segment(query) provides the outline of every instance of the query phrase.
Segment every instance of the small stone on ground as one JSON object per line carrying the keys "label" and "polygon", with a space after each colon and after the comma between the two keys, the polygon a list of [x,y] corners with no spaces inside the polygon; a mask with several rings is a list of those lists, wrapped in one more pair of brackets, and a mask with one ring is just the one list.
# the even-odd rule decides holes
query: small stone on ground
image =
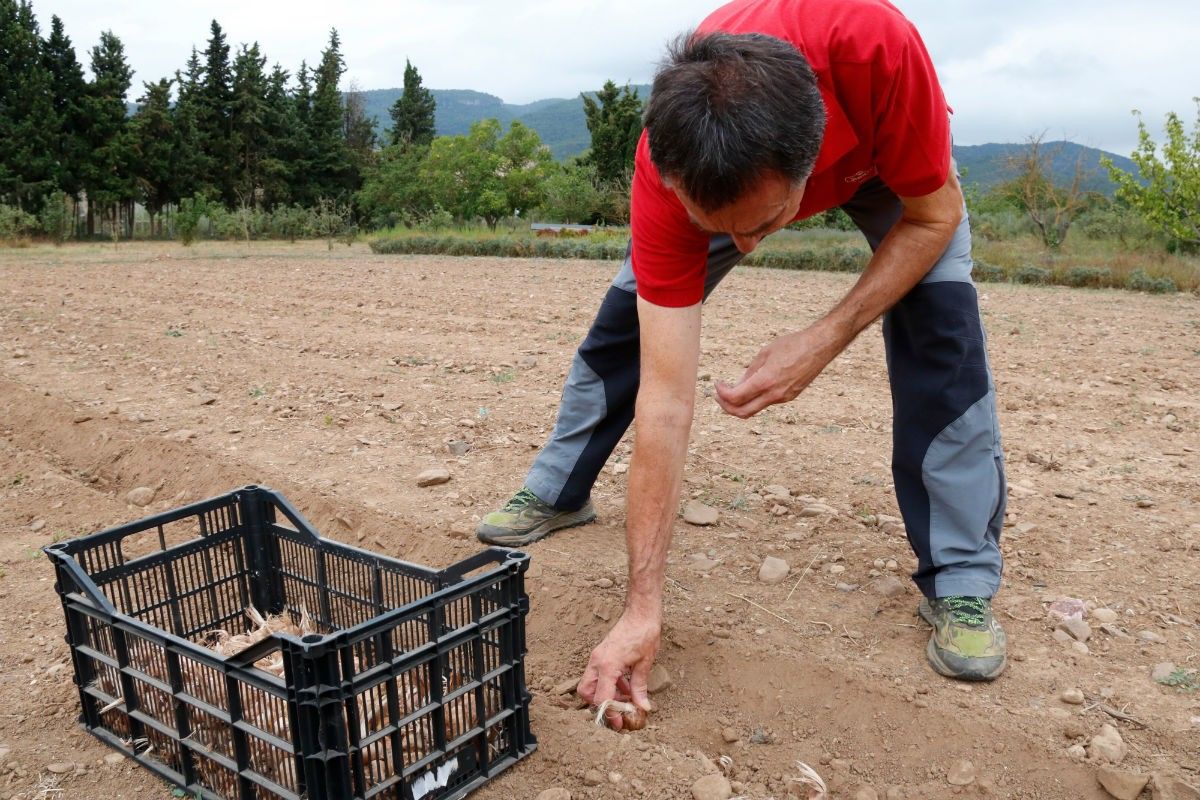
{"label": "small stone on ground", "polygon": [[151,488],[142,486],[144,487],[138,487],[130,491],[126,496],[126,500],[131,504],[140,507],[144,507],[154,500],[155,490]]}
{"label": "small stone on ground", "polygon": [[558,787],[554,787],[542,791],[537,796],[536,800],[571,800],[572,796],[568,790]]}
{"label": "small stone on ground", "polygon": [[428,487],[443,484],[449,482],[451,478],[450,472],[444,468],[432,468],[424,471],[417,476],[416,482],[418,487]]}
{"label": "small stone on ground", "polygon": [[1097,772],[1097,779],[1105,791],[1117,800],[1136,800],[1141,794],[1150,779],[1149,775],[1141,774],[1114,769],[1110,767],[1101,767]]}
{"label": "small stone on ground", "polygon": [[683,514],[683,518],[686,523],[698,526],[710,526],[716,524],[719,518],[719,513],[716,509],[697,501],[690,501],[685,504]]}
{"label": "small stone on ground", "polygon": [[693,800],[728,800],[732,795],[732,788],[729,782],[723,775],[711,774],[702,777],[693,784],[691,790]]}
{"label": "small stone on ground", "polygon": [[758,573],[758,580],[771,586],[772,585],[778,584],[785,580],[790,572],[790,567],[786,561],[780,558],[772,556],[768,556],[763,560]]}
{"label": "small stone on ground", "polygon": [[652,694],[663,691],[671,687],[672,683],[672,677],[666,668],[661,665],[655,665],[648,676],[647,687],[648,692]]}
{"label": "small stone on ground", "polygon": [[976,770],[973,764],[968,760],[962,759],[951,766],[947,773],[947,782],[953,786],[967,786],[974,782],[976,778]]}

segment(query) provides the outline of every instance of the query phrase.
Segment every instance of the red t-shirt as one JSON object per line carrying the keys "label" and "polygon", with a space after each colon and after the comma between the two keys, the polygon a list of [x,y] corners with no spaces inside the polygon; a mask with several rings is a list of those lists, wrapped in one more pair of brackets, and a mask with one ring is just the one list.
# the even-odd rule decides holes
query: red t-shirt
{"label": "red t-shirt", "polygon": [[[899,196],[923,196],[943,186],[950,168],[950,135],[947,105],[927,51],[913,24],[885,0],[736,0],[712,13],[699,27],[698,32],[763,33],[791,43],[807,58],[816,75],[827,113],[825,136],[796,219],[803,219],[847,202],[864,181],[876,175]],[[651,160],[647,136],[643,133],[636,155],[631,204],[632,260],[639,295],[655,305],[679,307],[692,305],[702,300],[709,236],[695,227],[673,192],[664,186]]]}

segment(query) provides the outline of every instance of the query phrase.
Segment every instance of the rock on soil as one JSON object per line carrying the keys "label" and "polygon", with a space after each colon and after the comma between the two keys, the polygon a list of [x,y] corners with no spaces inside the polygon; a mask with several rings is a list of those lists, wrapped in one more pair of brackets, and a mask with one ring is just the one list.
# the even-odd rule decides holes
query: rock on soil
{"label": "rock on soil", "polygon": [[1083,601],[1074,598],[1064,597],[1055,601],[1048,607],[1047,611],[1051,619],[1062,621],[1070,619],[1075,619],[1082,620],[1086,613],[1086,606]]}
{"label": "rock on soil", "polygon": [[1152,670],[1151,676],[1154,681],[1159,682],[1167,680],[1176,670],[1176,665],[1171,662],[1163,662],[1154,666]]}
{"label": "rock on soil", "polygon": [[951,766],[947,773],[947,782],[953,786],[967,786],[974,782],[976,778],[976,769],[972,763],[968,760],[962,759]]}
{"label": "rock on soil", "polygon": [[1119,617],[1119,613],[1107,608],[1096,608],[1091,613],[1091,617],[1099,623],[1115,623]]}
{"label": "rock on soil", "polygon": [[759,581],[771,585],[779,584],[785,580],[790,572],[790,567],[786,561],[780,558],[772,556],[768,556],[763,560],[758,573],[758,577]]}
{"label": "rock on soil", "polygon": [[1136,800],[1142,792],[1150,779],[1149,775],[1141,774],[1119,770],[1108,767],[1101,767],[1097,773],[1097,779],[1106,792],[1118,800]]}
{"label": "rock on soil", "polygon": [[690,501],[685,504],[683,514],[683,518],[686,523],[698,526],[710,526],[716,524],[719,518],[719,513],[716,509],[697,501]]}
{"label": "rock on soil", "polygon": [[542,791],[537,796],[536,800],[571,800],[571,793],[566,789],[558,787],[554,787]]}
{"label": "rock on soil", "polygon": [[1058,629],[1066,632],[1075,640],[1079,642],[1086,642],[1091,636],[1091,627],[1080,619],[1073,618],[1069,618],[1058,624]]}
{"label": "rock on soil", "polygon": [[873,582],[871,586],[875,592],[886,598],[896,598],[904,595],[907,590],[905,583],[895,576],[889,575],[885,575]]}
{"label": "rock on soil", "polygon": [[1118,764],[1127,756],[1128,749],[1117,729],[1111,725],[1105,724],[1097,735],[1093,737],[1089,745],[1089,753],[1092,758],[1114,764]]}
{"label": "rock on soil", "polygon": [[655,665],[652,669],[648,677],[647,688],[649,693],[654,694],[665,690],[671,687],[672,683],[672,677],[666,668],[661,665]]}
{"label": "rock on soil", "polygon": [[1200,789],[1176,777],[1163,773],[1154,773],[1152,777],[1152,800],[1200,800]]}
{"label": "rock on soil", "polygon": [[451,478],[450,472],[444,468],[432,468],[420,473],[417,477],[416,482],[418,487],[428,487],[443,484],[449,482]]}
{"label": "rock on soil", "polygon": [[154,489],[142,486],[144,487],[138,487],[130,491],[126,496],[126,500],[131,504],[140,507],[144,507],[150,504],[153,500],[156,493]]}
{"label": "rock on soil", "polygon": [[732,795],[732,788],[729,782],[723,775],[711,774],[702,777],[694,783],[691,789],[693,800],[728,800]]}
{"label": "rock on soil", "polygon": [[1085,699],[1084,693],[1079,688],[1069,688],[1062,691],[1060,696],[1060,700],[1065,703],[1071,705],[1082,705]]}

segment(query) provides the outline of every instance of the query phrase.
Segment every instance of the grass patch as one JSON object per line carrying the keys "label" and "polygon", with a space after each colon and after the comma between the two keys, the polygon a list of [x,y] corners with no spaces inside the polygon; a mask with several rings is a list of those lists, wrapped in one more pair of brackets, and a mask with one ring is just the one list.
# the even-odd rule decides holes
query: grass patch
{"label": "grass patch", "polygon": [[1189,670],[1181,667],[1176,669],[1168,676],[1157,679],[1159,684],[1173,688],[1181,692],[1192,692],[1200,690],[1200,673],[1195,670]]}
{"label": "grass patch", "polygon": [[[1200,292],[1200,258],[1154,251],[1130,251],[1112,242],[1075,238],[1057,252],[1048,252],[1033,236],[1021,235],[994,242],[977,236],[974,243],[974,277],[977,282],[1004,282],[1036,286],[1056,285],[1080,288],[1124,289],[1149,293]],[[606,260],[623,260],[627,249],[628,229],[602,228],[585,237],[540,238],[521,230],[446,229],[433,232],[399,229],[385,232],[368,242],[374,253],[388,255],[431,255]],[[783,230],[770,237],[742,261],[745,265],[778,269],[854,273],[861,272],[871,255],[859,232],[828,229]]]}

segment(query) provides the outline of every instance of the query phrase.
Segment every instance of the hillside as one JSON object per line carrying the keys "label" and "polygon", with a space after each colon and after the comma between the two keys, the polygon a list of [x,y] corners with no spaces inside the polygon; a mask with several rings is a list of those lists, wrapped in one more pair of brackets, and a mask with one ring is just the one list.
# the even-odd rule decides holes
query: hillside
{"label": "hillside", "polygon": [[[1082,184],[1085,191],[1094,191],[1110,196],[1115,188],[1100,162],[1101,157],[1108,156],[1122,170],[1137,173],[1136,165],[1126,157],[1067,141],[1042,142],[1042,150],[1050,159],[1050,167],[1056,185],[1070,185],[1073,179],[1076,163],[1081,163],[1084,175]],[[1025,144],[1003,143],[991,143],[979,145],[954,147],[954,155],[963,174],[963,183],[986,190],[1013,178],[1012,160],[1025,148]]]}

